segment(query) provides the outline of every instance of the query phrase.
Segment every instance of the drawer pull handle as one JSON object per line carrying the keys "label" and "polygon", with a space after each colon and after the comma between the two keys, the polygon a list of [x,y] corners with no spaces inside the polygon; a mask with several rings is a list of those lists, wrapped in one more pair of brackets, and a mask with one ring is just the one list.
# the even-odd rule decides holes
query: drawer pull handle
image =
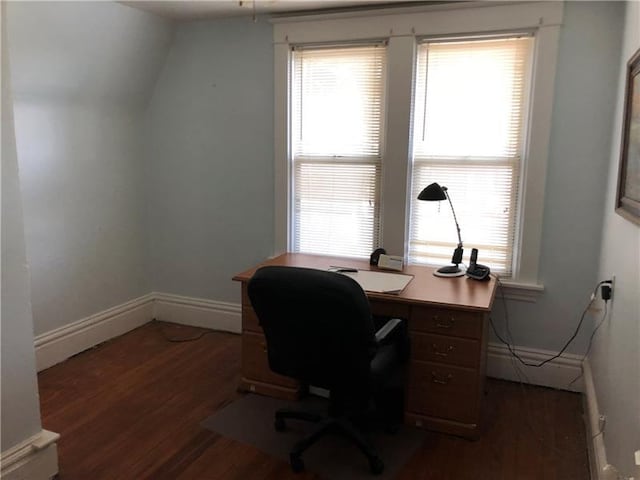
{"label": "drawer pull handle", "polygon": [[432,382],[435,383],[445,385],[449,384],[453,377],[452,374],[449,374],[445,377],[440,377],[435,373],[437,372],[432,372]]}
{"label": "drawer pull handle", "polygon": [[447,357],[449,353],[453,352],[454,350],[454,346],[450,345],[446,348],[446,351],[440,351],[439,352],[438,347],[435,343],[433,344],[432,345],[432,349],[435,355],[443,357]]}
{"label": "drawer pull handle", "polygon": [[437,315],[432,318],[433,319],[437,328],[448,329],[452,329],[455,324],[455,318],[453,317],[449,317],[448,321],[447,319],[440,321],[438,316]]}

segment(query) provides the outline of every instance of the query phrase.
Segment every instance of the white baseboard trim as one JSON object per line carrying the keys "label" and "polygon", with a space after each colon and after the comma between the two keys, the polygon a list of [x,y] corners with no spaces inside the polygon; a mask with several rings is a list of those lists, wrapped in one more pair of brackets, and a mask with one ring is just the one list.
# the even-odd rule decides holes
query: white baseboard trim
{"label": "white baseboard trim", "polygon": [[[505,345],[491,342],[488,346],[487,376],[514,381],[520,380],[512,362],[516,362],[526,377],[522,376],[522,381],[531,384],[579,392],[583,392],[583,382],[581,378],[570,386],[571,381],[580,374],[582,356],[567,353],[539,368],[524,366],[513,357]],[[521,358],[528,363],[538,363],[552,356],[558,352],[520,347],[513,348]]]}
{"label": "white baseboard trim", "polygon": [[241,306],[237,304],[155,292],[148,294],[37,336],[35,340],[36,368],[40,371],[59,363],[80,352],[139,327],[155,318],[159,320],[181,324],[237,333],[241,333]]}
{"label": "white baseboard trim", "polygon": [[584,371],[584,387],[586,410],[585,422],[587,437],[587,442],[590,464],[591,480],[603,480],[611,478],[607,472],[608,465],[607,461],[603,435],[598,433],[600,430],[600,423],[599,419],[600,413],[593,378],[592,370],[590,365],[588,357],[584,363],[583,367]]}
{"label": "white baseboard trim", "polygon": [[108,309],[35,337],[36,369],[40,371],[61,362],[74,355],[112,338],[121,335],[146,323],[152,319],[154,294],[148,294]]}
{"label": "white baseboard trim", "polygon": [[39,433],[16,445],[1,453],[0,462],[0,477],[4,480],[48,480],[58,473],[57,441],[59,437],[59,434],[42,429]]}
{"label": "white baseboard trim", "polygon": [[237,304],[156,292],[153,295],[155,300],[153,317],[158,320],[199,327],[236,333],[241,333],[242,326],[241,315],[241,306]]}

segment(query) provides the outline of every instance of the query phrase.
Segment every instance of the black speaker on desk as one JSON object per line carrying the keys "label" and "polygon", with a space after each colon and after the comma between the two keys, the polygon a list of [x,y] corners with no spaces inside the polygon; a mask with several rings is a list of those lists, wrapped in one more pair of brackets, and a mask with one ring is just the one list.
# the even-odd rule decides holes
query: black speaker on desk
{"label": "black speaker on desk", "polygon": [[377,266],[379,262],[380,256],[386,254],[386,250],[383,248],[378,248],[371,253],[370,260],[370,265],[375,266]]}

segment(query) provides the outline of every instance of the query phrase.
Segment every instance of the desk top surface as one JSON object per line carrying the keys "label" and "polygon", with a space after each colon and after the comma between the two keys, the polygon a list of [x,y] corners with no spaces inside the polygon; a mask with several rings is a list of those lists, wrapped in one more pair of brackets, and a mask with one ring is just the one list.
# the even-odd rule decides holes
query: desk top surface
{"label": "desk top surface", "polygon": [[[490,311],[495,295],[497,283],[492,276],[489,281],[478,281],[465,277],[445,278],[433,276],[434,268],[415,265],[406,265],[401,273],[413,275],[413,279],[400,294],[391,294],[367,292],[369,298],[402,303],[417,304],[424,304],[432,306],[453,307],[459,309],[479,311]],[[369,265],[368,261],[349,258],[295,253],[286,253],[265,261],[249,269],[234,276],[233,280],[244,282],[248,281],[259,267],[269,265],[304,267],[325,270],[332,266],[351,267],[361,270],[384,271]]]}

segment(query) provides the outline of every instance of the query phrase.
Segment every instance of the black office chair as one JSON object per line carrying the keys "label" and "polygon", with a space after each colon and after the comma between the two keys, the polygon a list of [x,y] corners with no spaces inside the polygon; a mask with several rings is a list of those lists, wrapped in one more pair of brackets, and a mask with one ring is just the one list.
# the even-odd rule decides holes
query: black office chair
{"label": "black office chair", "polygon": [[296,472],[304,470],[301,454],[326,433],[339,433],[352,440],[368,459],[371,472],[377,474],[383,472],[384,464],[371,443],[355,424],[371,405],[389,382],[402,372],[402,365],[408,356],[408,340],[405,322],[398,319],[389,320],[376,333],[367,297],[358,283],[347,276],[332,272],[296,267],[267,266],[259,269],[248,283],[248,294],[266,337],[269,365],[274,372],[297,379],[304,385],[313,385],[330,391],[328,416],[288,409],[279,409],[275,415],[275,427],[279,432],[286,428],[285,419],[296,419],[319,423],[314,431],[295,445],[290,453],[291,468]]}

